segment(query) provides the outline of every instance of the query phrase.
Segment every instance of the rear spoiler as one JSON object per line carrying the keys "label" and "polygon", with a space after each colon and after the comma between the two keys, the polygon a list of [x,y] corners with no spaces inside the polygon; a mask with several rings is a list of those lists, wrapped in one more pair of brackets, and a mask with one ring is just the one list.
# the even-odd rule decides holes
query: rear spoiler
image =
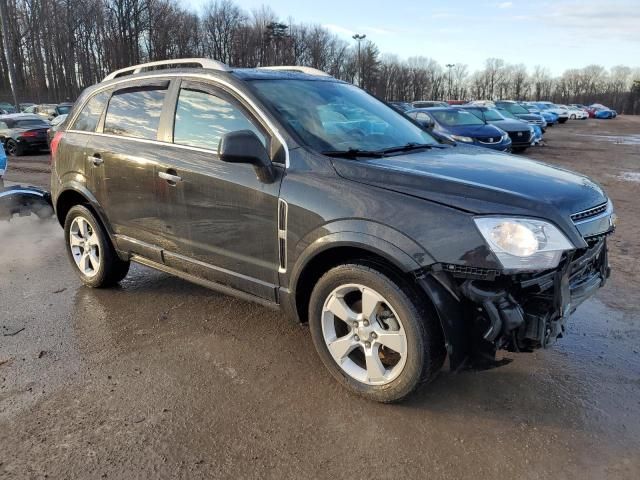
{"label": "rear spoiler", "polygon": [[27,216],[34,213],[40,218],[47,218],[53,216],[53,210],[51,196],[48,191],[32,186],[22,186],[18,185],[2,188],[0,182],[0,220],[10,220],[13,215]]}

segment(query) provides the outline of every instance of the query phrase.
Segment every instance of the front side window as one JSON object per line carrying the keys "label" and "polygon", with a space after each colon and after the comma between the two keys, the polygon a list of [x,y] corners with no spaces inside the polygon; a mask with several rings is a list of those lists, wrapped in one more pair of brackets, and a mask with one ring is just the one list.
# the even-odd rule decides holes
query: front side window
{"label": "front side window", "polygon": [[220,140],[226,133],[242,130],[252,130],[266,146],[265,136],[244,113],[240,108],[220,97],[203,91],[191,89],[181,89],[177,103],[174,127],[174,143],[182,145],[202,148],[217,151]]}
{"label": "front side window", "polygon": [[75,130],[90,132],[94,132],[97,126],[109,96],[109,92],[101,92],[91,98],[82,109],[76,118],[74,124],[70,129]]}
{"label": "front side window", "polygon": [[355,86],[340,82],[303,80],[275,79],[277,80],[255,80],[251,82],[260,97],[280,119],[284,126],[297,135],[303,143],[318,152],[333,152],[354,149],[372,151],[405,146],[409,144],[437,144],[436,140],[400,113]]}
{"label": "front side window", "polygon": [[166,90],[155,87],[140,87],[127,89],[114,93],[109,102],[104,125],[104,133],[147,139],[156,139]]}

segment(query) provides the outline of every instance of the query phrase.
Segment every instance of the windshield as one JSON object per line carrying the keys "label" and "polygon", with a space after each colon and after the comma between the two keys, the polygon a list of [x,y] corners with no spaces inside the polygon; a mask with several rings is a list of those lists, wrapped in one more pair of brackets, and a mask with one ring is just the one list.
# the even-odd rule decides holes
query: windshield
{"label": "windshield", "polygon": [[328,81],[288,80],[257,80],[253,82],[258,94],[278,115],[283,124],[298,135],[305,144],[318,152],[352,150],[373,151],[404,146],[410,144],[438,144],[435,139],[399,113],[353,85]]}
{"label": "windshield", "polygon": [[485,120],[490,121],[499,121],[504,120],[504,118],[497,110],[493,109],[488,109],[484,111]]}
{"label": "windshield", "polygon": [[505,117],[506,118],[514,119],[518,119],[516,116],[509,111],[503,108],[498,108],[499,113]]}
{"label": "windshield", "polygon": [[526,114],[530,113],[523,107],[521,105],[509,103],[504,103],[506,104],[500,104],[499,106],[509,111],[514,114]]}
{"label": "windshield", "polygon": [[69,105],[58,105],[57,108],[59,114],[67,114],[71,110],[71,106]]}
{"label": "windshield", "polygon": [[22,120],[17,120],[15,123],[15,127],[17,128],[34,127],[47,128],[49,125],[45,122],[39,119],[26,119]]}
{"label": "windshield", "polygon": [[450,109],[452,110],[431,111],[430,114],[435,118],[438,123],[448,126],[484,125],[484,122],[476,116],[466,111]]}

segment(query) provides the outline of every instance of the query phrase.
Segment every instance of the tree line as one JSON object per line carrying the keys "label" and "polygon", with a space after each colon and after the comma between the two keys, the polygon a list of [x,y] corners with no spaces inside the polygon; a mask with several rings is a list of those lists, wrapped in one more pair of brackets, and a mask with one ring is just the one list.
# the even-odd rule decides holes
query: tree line
{"label": "tree line", "polygon": [[429,57],[414,57],[404,60],[395,55],[382,54],[374,42],[364,40],[359,46],[332,33],[321,25],[299,23],[291,19],[283,19],[267,6],[247,12],[231,0],[211,0],[198,14],[186,9],[176,0],[0,0],[6,2],[8,27],[0,32],[0,42],[10,47],[11,59],[3,55],[0,64],[0,100],[10,100],[11,96],[7,61],[15,66],[18,96],[21,101],[39,102],[73,100],[85,87],[98,82],[111,71],[142,62],[185,57],[209,57],[237,67],[277,65],[306,65],[323,70],[340,79],[357,84],[385,100],[410,101],[424,99],[495,99],[550,100],[560,103],[605,103],[622,113],[640,114],[640,70],[618,65],[609,70],[597,65],[567,70],[557,78],[541,65],[529,71],[523,64],[511,65],[498,58],[487,59],[483,69],[473,72],[464,64],[444,66]]}

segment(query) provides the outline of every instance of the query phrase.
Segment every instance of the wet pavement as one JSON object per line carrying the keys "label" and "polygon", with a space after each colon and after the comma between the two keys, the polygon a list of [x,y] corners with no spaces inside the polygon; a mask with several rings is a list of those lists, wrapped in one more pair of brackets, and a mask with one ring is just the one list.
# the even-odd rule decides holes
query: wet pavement
{"label": "wet pavement", "polygon": [[[572,167],[574,161],[606,185],[621,215],[621,226],[611,242],[614,277],[595,298],[582,305],[570,320],[569,334],[553,348],[531,354],[507,354],[514,362],[491,371],[452,373],[445,371],[432,383],[400,405],[379,405],[351,395],[336,384],[315,354],[307,327],[295,325],[276,312],[216,293],[136,265],[119,288],[98,291],[81,286],[65,254],[62,230],[55,222],[42,222],[30,217],[0,224],[0,478],[257,478],[602,479],[640,479],[640,309],[638,305],[638,217],[631,182],[617,181],[616,174],[637,169],[636,145],[623,145],[614,161],[608,160],[601,144],[582,139],[556,141],[574,128],[606,134],[582,122],[548,132],[548,145],[531,155]],[[47,183],[47,157],[20,160],[9,179],[42,185]],[[614,123],[597,123],[613,130]]]}
{"label": "wet pavement", "polygon": [[572,318],[570,332],[554,349],[519,355],[507,366],[486,372],[442,373],[438,379],[401,405],[378,405],[350,395],[335,383],[315,355],[308,330],[267,309],[227,297],[136,265],[119,289],[95,290],[80,286],[64,254],[62,230],[54,223],[25,218],[13,220],[12,228],[0,233],[15,255],[1,257],[0,300],[3,327],[23,331],[0,338],[0,478],[190,478],[398,478],[468,478],[637,478],[640,471],[640,332],[638,318],[612,309],[596,299],[582,306]]}

